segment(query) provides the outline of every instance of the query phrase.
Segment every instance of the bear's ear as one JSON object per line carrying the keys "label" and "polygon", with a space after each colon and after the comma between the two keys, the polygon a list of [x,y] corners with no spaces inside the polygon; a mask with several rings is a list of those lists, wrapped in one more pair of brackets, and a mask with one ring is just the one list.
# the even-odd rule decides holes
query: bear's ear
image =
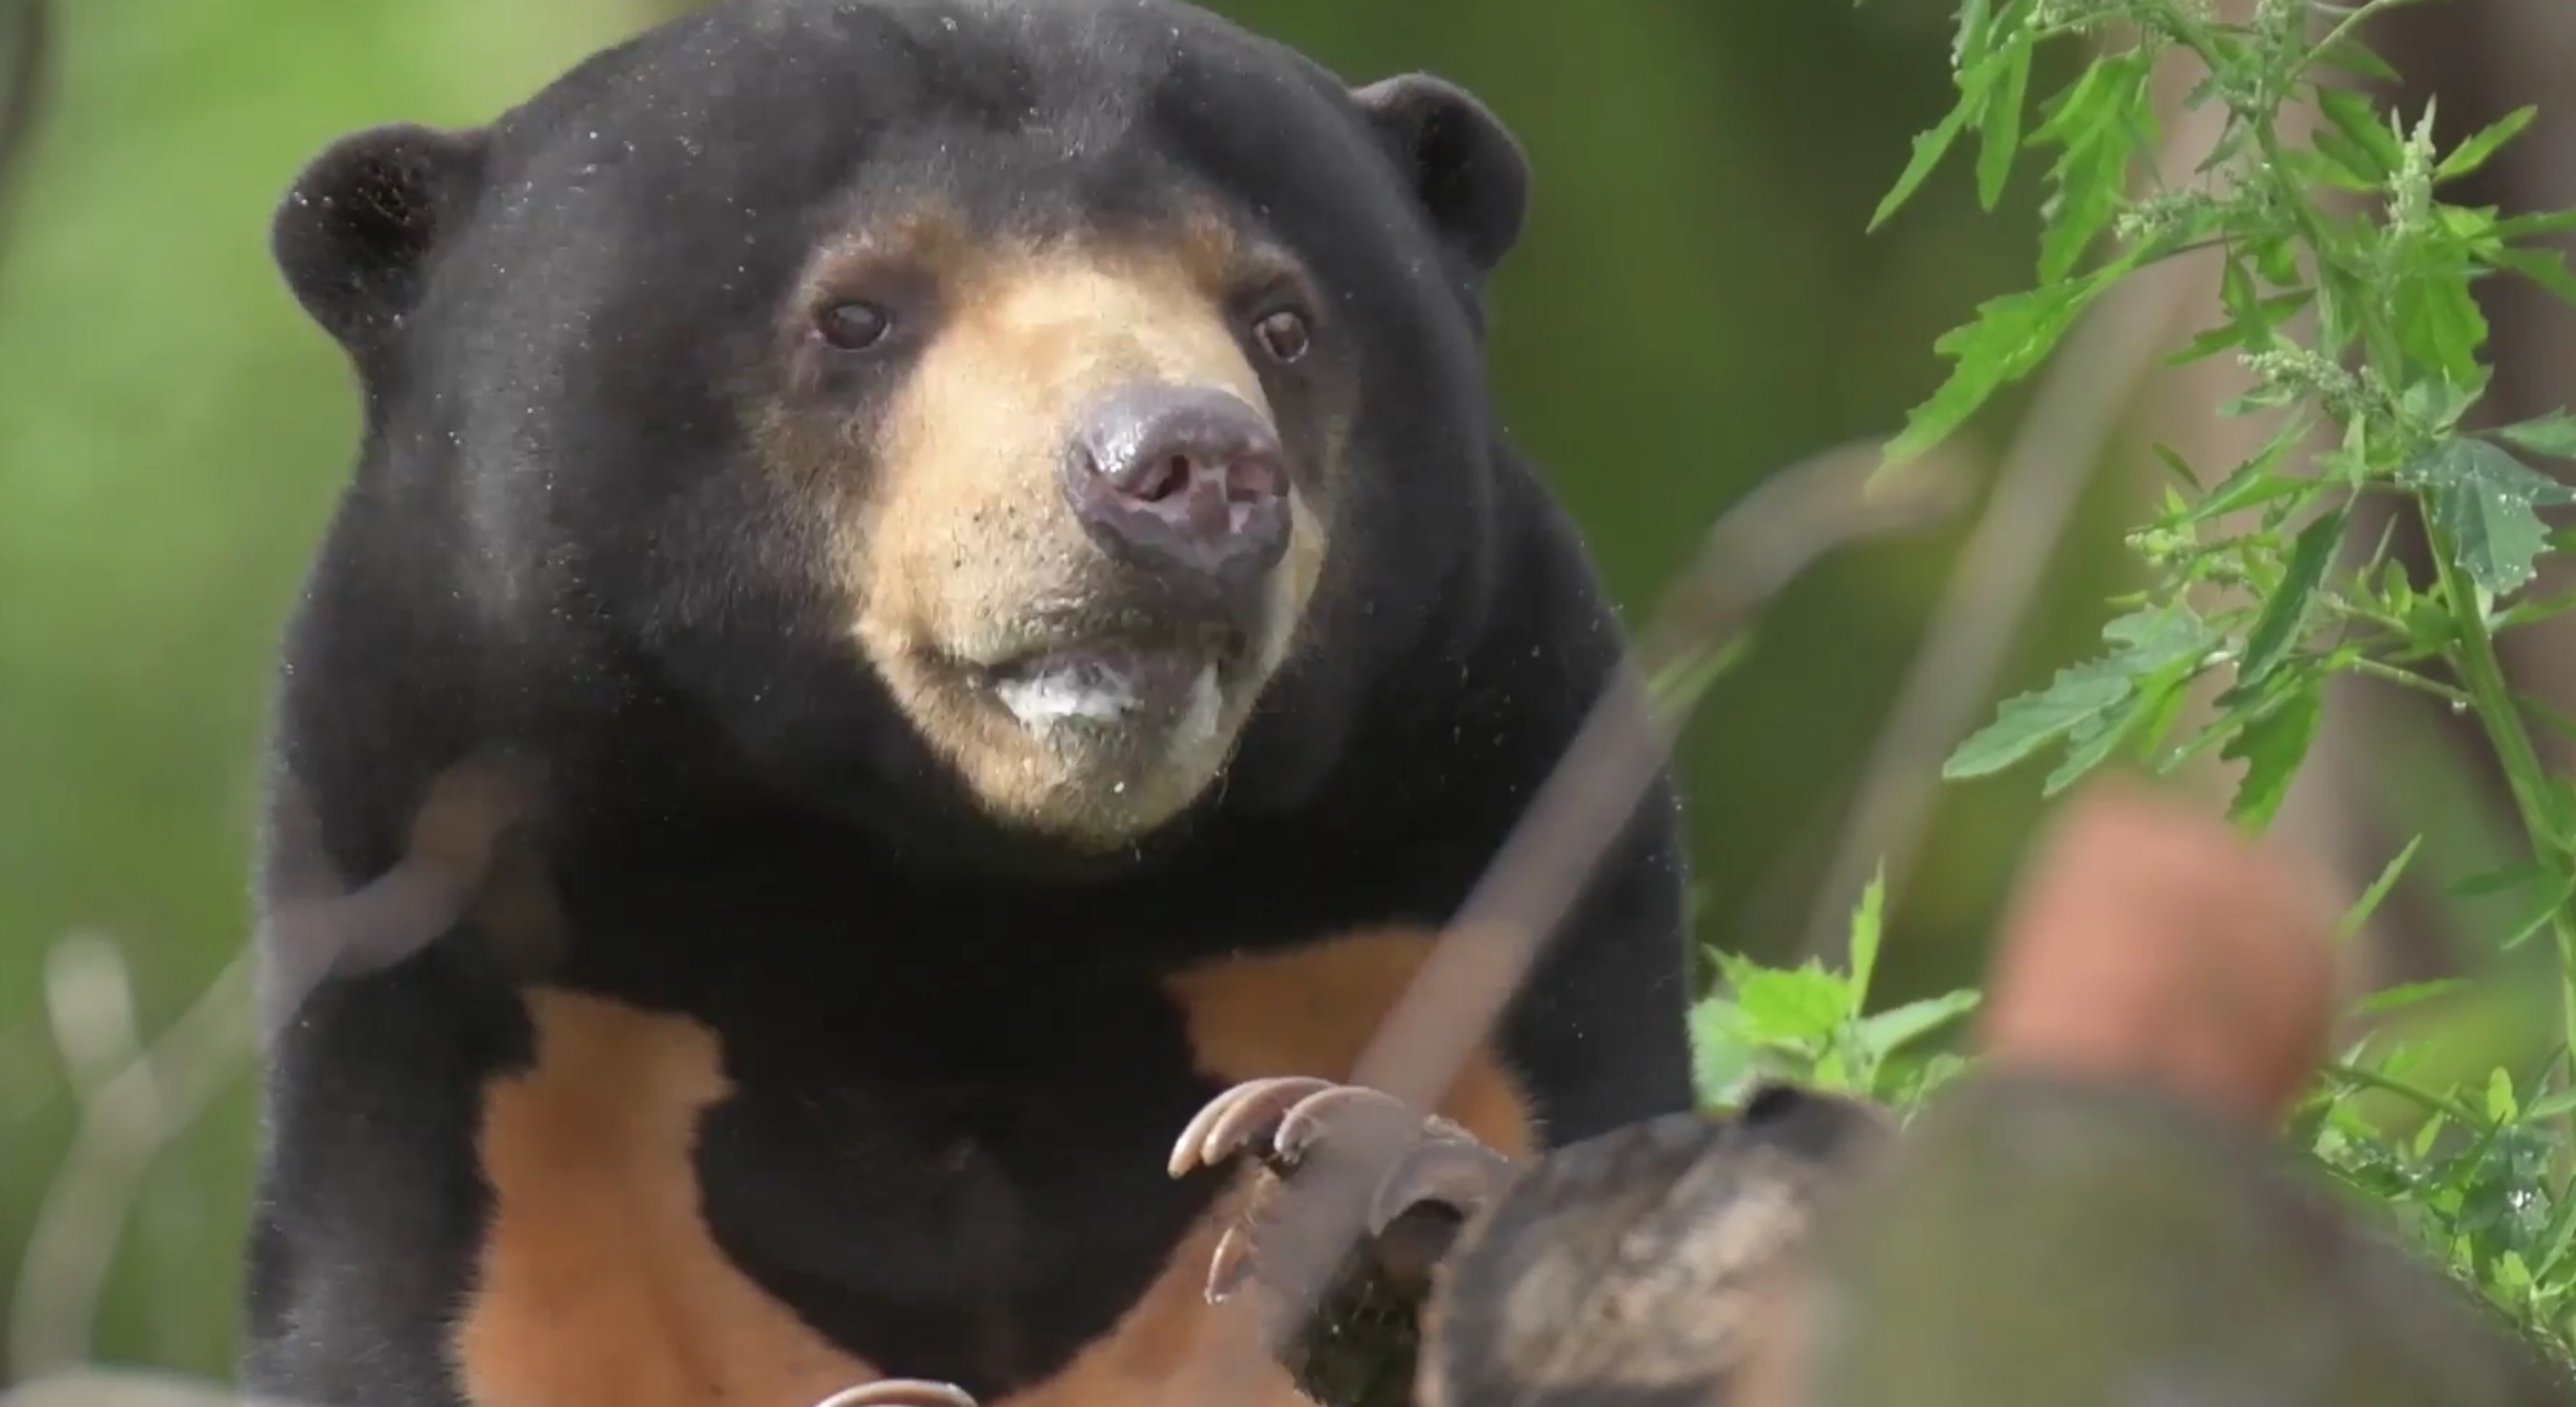
{"label": "bear's ear", "polygon": [[1389,149],[1443,238],[1480,272],[1490,272],[1515,245],[1521,233],[1530,197],[1530,168],[1518,140],[1482,102],[1454,84],[1425,74],[1410,74],[1382,80],[1354,90],[1353,97]]}
{"label": "bear's ear", "polygon": [[272,218],[271,253],[294,296],[315,321],[352,351],[366,348],[414,306],[421,293],[425,260],[460,220],[481,180],[486,138],[480,130],[452,132],[401,123],[360,132],[333,143],[305,167]]}

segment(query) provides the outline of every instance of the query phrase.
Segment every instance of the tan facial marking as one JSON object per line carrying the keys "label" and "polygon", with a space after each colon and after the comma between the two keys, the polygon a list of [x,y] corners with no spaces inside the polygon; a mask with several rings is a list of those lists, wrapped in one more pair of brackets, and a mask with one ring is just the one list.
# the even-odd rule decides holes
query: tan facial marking
{"label": "tan facial marking", "polygon": [[[1248,666],[1226,674],[1193,717],[1147,745],[1093,728],[1041,728],[999,703],[976,672],[1039,644],[1046,616],[1104,608],[1125,576],[1077,522],[1059,484],[1059,465],[1085,414],[1107,393],[1145,381],[1220,388],[1268,419],[1276,414],[1224,300],[1227,274],[1245,261],[1222,222],[1195,217],[1168,240],[1127,246],[963,246],[941,221],[927,217],[875,242],[903,249],[939,281],[937,321],[864,450],[783,456],[813,477],[802,487],[830,520],[829,568],[850,606],[853,636],[924,738],[994,814],[1102,847],[1123,843],[1189,805],[1219,775],[1262,688],[1291,652],[1326,557],[1326,515],[1293,489],[1288,554],[1271,576],[1265,623]],[[847,473],[813,469],[825,457],[844,461]]]}
{"label": "tan facial marking", "polygon": [[[921,357],[888,420],[865,513],[865,536],[848,556],[867,629],[931,631],[969,654],[1004,648],[1010,627],[994,608],[1020,601],[1031,570],[1095,551],[1060,502],[1055,469],[1081,413],[1101,394],[1129,382],[1159,380],[1214,384],[1270,415],[1266,391],[1210,297],[1179,259],[1148,254],[1012,254],[995,256],[960,282],[938,336]],[[977,541],[1010,556],[960,554]]]}

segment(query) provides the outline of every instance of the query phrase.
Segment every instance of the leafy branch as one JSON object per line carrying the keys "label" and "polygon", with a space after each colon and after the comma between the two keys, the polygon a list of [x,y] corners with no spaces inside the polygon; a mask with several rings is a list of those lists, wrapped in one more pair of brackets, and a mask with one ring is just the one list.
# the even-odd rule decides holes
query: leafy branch
{"label": "leafy branch", "polygon": [[[2308,0],[2262,0],[2239,22],[2188,0],[1965,0],[1953,58],[1958,102],[1924,138],[1878,215],[1892,216],[1968,133],[1976,133],[1978,198],[1991,208],[2023,152],[2051,149],[2037,286],[1990,301],[1937,345],[1953,365],[1889,452],[1894,463],[1939,442],[2045,357],[2091,302],[2126,275],[2189,252],[2216,253],[2223,320],[2176,353],[2175,364],[2233,354],[2254,384],[2225,414],[2275,413],[2279,424],[2257,452],[2215,476],[2159,445],[2172,478],[2160,514],[2129,537],[2152,580],[2104,631],[2110,650],[2003,708],[1950,756],[1945,776],[1983,777],[2055,748],[2063,759],[2043,785],[2053,794],[2117,757],[2165,772],[2212,748],[2244,765],[2231,813],[2250,829],[2268,825],[2314,740],[2327,680],[2347,671],[2426,691],[2476,716],[2497,755],[2531,845],[2534,886],[2576,892],[2576,787],[2541,767],[2525,714],[2498,664],[2497,636],[2556,613],[2565,602],[2510,604],[2554,544],[2539,511],[2576,496],[2523,458],[2576,459],[2576,420],[2563,412],[2485,432],[2465,428],[2492,375],[2479,359],[2489,331],[2471,291],[2478,278],[2509,272],[2576,303],[2576,276],[2532,238],[2576,225],[2576,213],[2517,216],[2443,201],[2440,188],[2482,167],[2534,118],[2527,108],[2443,150],[2431,104],[2410,121],[2333,78],[2394,76],[2355,36],[2366,19],[2410,0],[2335,6]],[[2166,60],[2195,63],[2203,75],[2187,101],[2224,109],[2221,140],[2187,186],[2136,180],[2155,133],[2149,81]],[[2352,552],[2353,507],[2367,494],[2393,498],[2424,526],[2434,572],[2418,582],[2382,540]],[[2088,63],[2026,123],[2025,96],[2039,47],[2078,37],[2095,45]],[[2211,674],[2223,680],[2213,719],[2176,739],[2186,689]],[[2576,911],[2562,898],[2549,918],[2563,971],[2576,984]],[[2296,140],[2282,114],[2308,100],[2325,119]],[[2567,986],[2568,1031],[2576,1036],[2576,985]]]}
{"label": "leafy branch", "polygon": [[[2535,239],[2576,227],[2576,212],[2511,215],[2445,200],[2444,188],[2484,167],[2535,119],[2530,108],[2445,145],[2432,102],[2415,114],[2384,110],[2359,85],[2397,76],[2359,38],[2371,18],[2417,0],[2256,0],[2224,10],[2209,0],[1959,0],[1951,63],[1956,101],[1915,147],[1871,225],[1894,217],[1954,152],[1964,152],[1981,206],[1994,209],[2019,165],[2036,157],[2046,185],[2034,286],[1990,300],[1935,344],[1950,369],[1889,449],[1891,466],[1941,444],[1999,393],[2037,369],[2104,293],[2151,266],[2189,255],[2215,259],[2221,319],[2175,352],[2170,365],[2231,356],[2252,383],[2222,414],[2270,417],[2269,437],[2240,463],[2200,465],[2159,444],[2170,480],[2157,513],[2127,537],[2147,584],[2117,602],[2099,653],[2013,700],[1950,754],[1943,776],[1976,779],[2050,755],[2043,791],[2054,795],[2115,759],[2164,774],[2207,752],[2243,764],[2229,814],[2249,831],[2269,826],[2318,733],[2328,681],[2348,673],[2422,693],[2477,719],[2511,792],[2529,860],[2460,887],[2524,892],[2525,913],[2496,936],[2501,951],[2545,930],[2554,938],[2563,1041],[2533,1068],[2442,1088],[2423,1044],[2357,1045],[2328,1073],[2301,1119],[2307,1145],[2346,1185],[2387,1205],[2454,1273],[2564,1357],[2576,1348],[2576,1191],[2566,1183],[2576,1035],[2576,786],[2541,765],[2530,726],[2576,727],[2514,693],[2499,662],[2498,638],[2564,612],[2576,599],[2519,599],[2562,539],[2542,516],[2576,494],[2534,462],[2576,459],[2576,418],[2560,411],[2518,424],[2472,429],[2491,378],[2477,281],[2504,273],[2576,304],[2576,275]],[[1875,889],[1855,927],[1855,974],[1728,966],[1731,995],[1703,1009],[1702,1048],[1718,1078],[1759,1050],[1848,1087],[1889,1089],[1870,1023],[1861,1013],[1877,925]],[[2185,181],[2157,173],[2156,79],[2169,63],[2194,72],[2187,107],[2223,115],[2216,146]],[[2431,571],[2418,574],[2392,551],[2393,531],[2356,541],[2356,508],[2373,496],[2422,529]],[[2417,852],[2410,843],[2346,918],[2351,932],[2393,887]],[[2374,1014],[2416,1008],[2454,990],[2439,983],[2371,998]],[[2083,56],[2071,77],[2041,96],[2041,56],[2063,46]],[[2185,724],[2187,700],[2204,681],[2216,687],[2206,720]]]}

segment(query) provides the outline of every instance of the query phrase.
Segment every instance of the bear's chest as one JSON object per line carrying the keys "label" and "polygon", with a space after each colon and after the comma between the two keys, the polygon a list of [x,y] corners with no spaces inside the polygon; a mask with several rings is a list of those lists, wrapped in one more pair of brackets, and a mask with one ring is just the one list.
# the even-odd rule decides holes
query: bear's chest
{"label": "bear's chest", "polygon": [[[713,992],[689,1015],[557,987],[528,993],[536,1059],[486,1087],[478,1148],[494,1211],[458,1347],[469,1399],[489,1407],[589,1407],[596,1400],[802,1404],[877,1374],[954,1380],[989,1402],[1153,1401],[1222,1316],[1199,1293],[1227,1189],[1210,1173],[1175,1182],[1164,1171],[1171,1143],[1193,1112],[1227,1084],[1270,1074],[1342,1077],[1429,947],[1427,934],[1373,932],[1182,967],[1150,982],[1063,984],[1042,1001],[980,1011],[973,999],[786,1003],[762,1025]],[[1527,1143],[1529,1120],[1514,1081],[1485,1059],[1458,1086],[1452,1110],[1500,1147]]]}

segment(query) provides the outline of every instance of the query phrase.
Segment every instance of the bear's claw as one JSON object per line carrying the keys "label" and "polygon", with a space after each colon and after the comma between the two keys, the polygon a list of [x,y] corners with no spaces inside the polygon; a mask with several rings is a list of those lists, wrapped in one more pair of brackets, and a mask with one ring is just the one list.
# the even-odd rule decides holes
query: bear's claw
{"label": "bear's claw", "polygon": [[[1366,1120],[1397,1127],[1402,1145],[1371,1192],[1363,1224],[1369,1237],[1382,1237],[1405,1214],[1426,1205],[1443,1207],[1463,1218],[1484,1204],[1510,1172],[1511,1163],[1449,1119],[1424,1115],[1375,1090],[1304,1077],[1252,1080],[1229,1089],[1205,1106],[1184,1130],[1168,1165],[1176,1178],[1200,1166],[1213,1167],[1248,1149],[1292,1193],[1292,1177],[1310,1149]],[[1214,1302],[1230,1296],[1256,1269],[1254,1239],[1245,1226],[1228,1228],[1211,1259],[1206,1294]]]}

